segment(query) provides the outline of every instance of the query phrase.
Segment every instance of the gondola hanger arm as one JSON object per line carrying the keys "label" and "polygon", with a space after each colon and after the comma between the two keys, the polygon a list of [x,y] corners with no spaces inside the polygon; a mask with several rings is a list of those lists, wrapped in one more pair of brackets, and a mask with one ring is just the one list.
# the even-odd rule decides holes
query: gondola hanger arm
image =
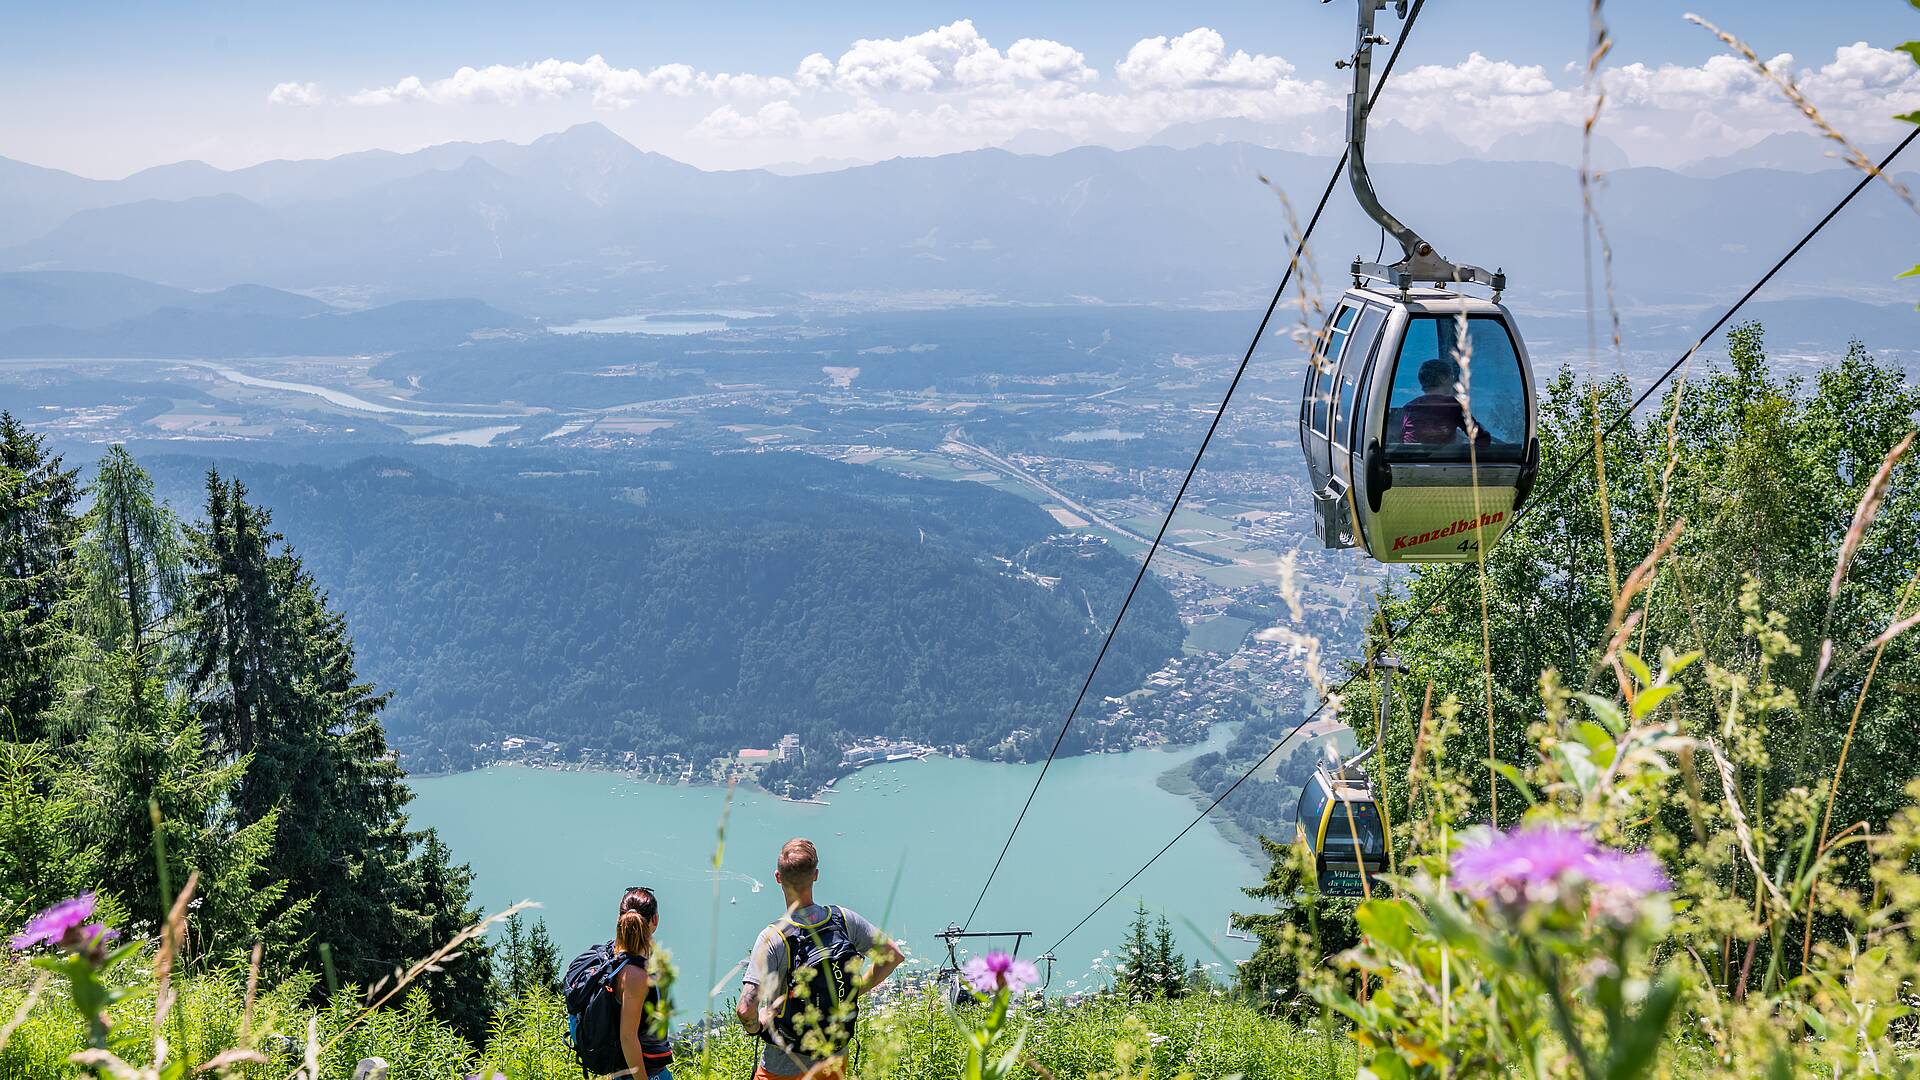
{"label": "gondola hanger arm", "polygon": [[1358,0],[1355,48],[1350,60],[1336,61],[1336,68],[1352,67],[1353,85],[1348,96],[1348,177],[1357,201],[1365,212],[1401,245],[1402,259],[1389,265],[1354,260],[1351,271],[1357,280],[1369,276],[1390,282],[1403,292],[1420,282],[1480,284],[1501,293],[1505,287],[1505,275],[1468,264],[1457,264],[1442,256],[1412,228],[1385,208],[1380,202],[1367,169],[1365,146],[1370,113],[1372,49],[1389,39],[1375,31],[1376,14],[1391,4],[1403,20],[1407,13],[1407,0]]}

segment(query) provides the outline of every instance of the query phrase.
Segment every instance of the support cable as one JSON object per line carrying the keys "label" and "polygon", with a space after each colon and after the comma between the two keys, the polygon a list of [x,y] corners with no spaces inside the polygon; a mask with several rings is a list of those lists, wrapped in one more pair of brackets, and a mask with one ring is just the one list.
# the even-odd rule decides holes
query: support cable
{"label": "support cable", "polygon": [[[962,927],[969,927],[992,884],[1090,688],[1092,682],[1205,454],[1305,251],[1306,245],[1345,169],[1349,153],[1343,152],[1279,282],[1186,474],[1094,660],[1072,707],[1057,733],[1047,757]],[[1380,77],[1368,97],[1369,109],[1384,87],[1426,0],[1415,1]]]}
{"label": "support cable", "polygon": [[[1694,343],[1602,431],[1600,442],[1614,434],[1664,383],[1674,375],[1857,196],[1920,136],[1920,128],[1916,128],[1888,153],[1875,172],[1866,175],[1728,309]],[[1230,796],[1243,783],[1253,776],[1303,728],[1374,665],[1385,651],[1385,645],[1373,651],[1331,694],[1290,729],[1269,750],[1164,845],[1046,951],[1055,952]],[[1435,610],[1472,576],[1463,567],[1442,587],[1441,591],[1387,636],[1388,641],[1399,639],[1425,616]],[[1516,523],[1529,510],[1559,494],[1573,475],[1590,460],[1595,450],[1589,447],[1547,484],[1549,490],[1514,515]]]}

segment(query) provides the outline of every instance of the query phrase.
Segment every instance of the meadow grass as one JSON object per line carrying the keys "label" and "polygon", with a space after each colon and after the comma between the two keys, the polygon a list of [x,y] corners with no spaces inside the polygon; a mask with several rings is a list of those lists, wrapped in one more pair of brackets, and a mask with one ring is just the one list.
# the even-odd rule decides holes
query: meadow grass
{"label": "meadow grass", "polygon": [[[178,999],[166,1024],[172,1055],[194,1067],[230,1047],[253,1044],[269,1056],[266,1063],[239,1064],[228,1075],[256,1080],[283,1080],[298,1067],[311,1020],[321,1041],[333,1043],[320,1059],[323,1080],[347,1080],[360,1059],[376,1055],[390,1064],[389,1080],[444,1080],[495,1071],[513,1080],[580,1075],[564,1039],[565,1007],[557,995],[530,993],[501,1007],[483,1047],[473,1047],[432,1016],[421,993],[412,993],[397,1007],[363,1015],[357,996],[344,992],[317,1011],[303,1004],[307,986],[296,980],[261,993],[248,1020],[243,972],[198,975],[177,981]],[[1130,1001],[1115,994],[1094,995],[1071,1004],[1058,1000],[1016,1014],[1031,1025],[1024,1048],[1032,1064],[1057,1078],[1109,1076],[1287,1080],[1354,1075],[1352,1044],[1258,1010],[1239,999],[1214,990],[1175,1000]],[[860,1019],[855,1062],[860,1077],[949,1078],[961,1075],[966,1053],[957,1019],[934,994],[913,992],[866,1011]],[[80,1075],[67,1058],[83,1045],[87,1027],[63,992],[49,992],[0,1052],[0,1080],[39,1080]],[[760,1045],[726,1017],[703,1035],[698,1024],[681,1031],[674,1071],[678,1080],[746,1080]],[[153,998],[145,995],[116,1009],[114,1037],[125,1058],[135,1066],[151,1062]],[[0,991],[0,1016],[10,1016],[27,993],[23,983]],[[126,977],[138,980],[140,968],[129,962]]]}

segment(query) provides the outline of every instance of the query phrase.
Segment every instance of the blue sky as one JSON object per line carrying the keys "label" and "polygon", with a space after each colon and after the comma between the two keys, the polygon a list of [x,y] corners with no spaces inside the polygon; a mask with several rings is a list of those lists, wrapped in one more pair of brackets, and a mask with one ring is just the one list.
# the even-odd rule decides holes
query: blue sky
{"label": "blue sky", "polygon": [[[1058,142],[1142,142],[1155,124],[1247,115],[1268,123],[1303,123],[1316,92],[1339,90],[1331,60],[1349,47],[1353,4],[1289,0],[1183,5],[1126,0],[1040,4],[985,0],[958,5],[846,3],[803,5],[714,0],[706,3],[448,4],[8,4],[0,62],[0,155],[104,177],[188,157],[230,167],[277,156],[324,156],[372,146],[406,149],[455,138],[524,138],[595,118],[639,144],[713,167],[822,156],[864,159],[992,145],[1031,130]],[[1765,102],[1720,78],[1703,102],[1669,90],[1702,87],[1685,76],[1725,50],[1681,15],[1693,9],[1747,38],[1765,57],[1787,52],[1815,88],[1826,65],[1830,109],[1872,127],[1876,100],[1905,89],[1861,55],[1837,66],[1836,50],[1863,41],[1882,48],[1920,35],[1920,14],[1902,0],[1839,0],[1818,4],[1772,0],[1614,0],[1607,9],[1618,44],[1613,64],[1646,64],[1635,105],[1623,105],[1618,139],[1638,156],[1659,154],[1677,136],[1717,150],[1795,123],[1789,111],[1763,122]],[[510,100],[434,85],[462,68],[584,62],[596,54],[617,74],[683,63],[696,72],[790,79],[811,53],[838,64],[860,39],[905,42],[967,19],[971,29],[961,48],[1005,53],[1021,38],[1053,44],[1081,58],[1071,77],[1014,75],[916,88],[882,80],[734,93],[645,91],[611,102],[590,92],[518,92]],[[1472,53],[1508,67],[1485,72],[1504,85],[1483,95],[1444,78],[1427,80],[1428,99],[1401,102],[1407,118],[1484,144],[1509,129],[1567,121],[1567,99],[1513,74],[1533,68],[1560,92],[1578,85],[1567,66],[1582,57],[1586,17],[1584,0],[1433,0],[1417,31],[1406,63],[1462,71]],[[1224,71],[1236,53],[1258,62],[1228,79],[1126,78],[1119,67],[1141,41],[1214,31]],[[364,90],[398,86],[413,76],[424,91],[373,105],[350,100]],[[1162,57],[1180,66],[1214,37]],[[1036,91],[1052,96],[1046,108],[1021,111]],[[283,83],[311,89],[270,101]]]}

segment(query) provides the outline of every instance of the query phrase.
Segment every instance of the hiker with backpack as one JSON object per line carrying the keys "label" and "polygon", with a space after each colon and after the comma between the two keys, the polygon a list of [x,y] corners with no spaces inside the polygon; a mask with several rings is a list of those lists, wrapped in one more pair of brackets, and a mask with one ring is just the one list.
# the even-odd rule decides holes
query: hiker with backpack
{"label": "hiker with backpack", "polygon": [[787,907],[784,917],[760,932],[749,958],[736,1013],[744,1029],[764,1040],[754,1080],[827,1080],[844,1075],[844,1056],[854,1034],[859,996],[881,983],[905,960],[904,954],[872,924],[850,909],[816,904],[813,893],[818,876],[818,852],[812,841],[798,838],[786,842],[779,854],[776,873]]}
{"label": "hiker with backpack", "polygon": [[671,1080],[672,1047],[667,1031],[669,1016],[658,984],[649,968],[659,917],[659,903],[651,888],[631,887],[623,894],[618,911],[615,939],[587,950],[569,964],[564,984],[568,1021],[568,1042],[586,1074]]}

